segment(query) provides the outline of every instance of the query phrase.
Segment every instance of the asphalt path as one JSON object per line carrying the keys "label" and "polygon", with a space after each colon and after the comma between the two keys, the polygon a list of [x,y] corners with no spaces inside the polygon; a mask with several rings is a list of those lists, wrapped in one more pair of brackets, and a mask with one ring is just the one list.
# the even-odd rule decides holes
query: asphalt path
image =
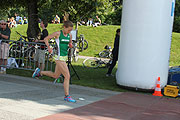
{"label": "asphalt path", "polygon": [[120,94],[119,92],[115,92],[106,90],[102,90],[93,88],[85,87],[74,85],[70,85],[70,93],[73,98],[77,100],[77,102],[75,103],[71,103],[64,101],[64,92],[62,83],[58,83],[54,84],[53,81],[51,82],[43,80],[36,79],[6,74],[7,75],[1,74],[0,75],[0,120],[31,120],[50,115],[62,112],[83,106],[92,103],[96,102],[115,95]]}

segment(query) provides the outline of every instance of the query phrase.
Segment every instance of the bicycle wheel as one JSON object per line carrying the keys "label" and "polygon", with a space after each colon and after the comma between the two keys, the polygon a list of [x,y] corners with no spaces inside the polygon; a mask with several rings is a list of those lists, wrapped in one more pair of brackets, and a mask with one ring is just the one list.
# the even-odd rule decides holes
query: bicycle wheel
{"label": "bicycle wheel", "polygon": [[88,47],[88,43],[84,38],[84,36],[80,36],[79,45],[79,49],[83,50],[82,51],[87,49]]}
{"label": "bicycle wheel", "polygon": [[100,57],[104,58],[108,58],[109,57],[109,53],[105,50],[103,52],[102,50],[99,54]]}
{"label": "bicycle wheel", "polygon": [[99,60],[96,58],[88,58],[83,61],[83,66],[87,68],[95,68],[99,67]]}
{"label": "bicycle wheel", "polygon": [[28,56],[30,60],[33,60],[35,55],[35,49],[31,49],[28,53]]}
{"label": "bicycle wheel", "polygon": [[10,44],[9,51],[9,57],[11,57],[15,58],[19,56],[19,55],[17,51],[17,44],[12,44],[11,46]]}

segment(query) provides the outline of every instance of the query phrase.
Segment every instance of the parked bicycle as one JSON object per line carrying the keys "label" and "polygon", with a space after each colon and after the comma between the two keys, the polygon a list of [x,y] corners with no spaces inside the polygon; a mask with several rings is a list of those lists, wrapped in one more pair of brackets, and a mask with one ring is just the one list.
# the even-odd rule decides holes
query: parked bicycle
{"label": "parked bicycle", "polygon": [[72,40],[73,44],[72,42],[73,46],[73,49],[72,47],[70,53],[71,51],[71,62],[73,59],[76,63],[78,59],[79,52],[83,52],[82,51],[87,49],[88,47],[88,42],[84,39],[84,35],[81,34],[80,37],[77,38],[77,40]]}
{"label": "parked bicycle", "polygon": [[79,52],[83,52],[82,51],[87,49],[88,47],[88,43],[85,39],[83,34],[82,33],[79,37],[77,36],[78,32],[77,34],[78,30],[76,29],[75,29],[71,31],[72,36],[72,40],[73,48],[70,49],[71,61],[74,60],[76,62],[78,59]]}
{"label": "parked bicycle", "polygon": [[98,67],[104,68],[108,68],[110,65],[112,61],[113,60],[109,59],[111,60],[105,59],[102,60],[101,58],[97,58],[96,57],[92,58],[88,58],[83,61],[83,66],[87,68],[100,68]]}
{"label": "parked bicycle", "polygon": [[87,39],[86,41],[83,34],[81,34],[78,39],[78,42],[79,46],[78,47],[82,53],[83,50],[86,50],[88,48],[88,44]]}
{"label": "parked bicycle", "polygon": [[73,46],[74,47],[70,49],[71,58],[71,62],[73,59],[76,63],[77,61],[79,57],[78,58],[79,52],[79,50],[77,46],[77,41],[73,40],[72,42]]}
{"label": "parked bicycle", "polygon": [[112,57],[112,51],[111,46],[106,45],[104,48],[106,50],[101,51],[99,54],[100,57],[103,58],[108,58],[112,59],[113,55]]}
{"label": "parked bicycle", "polygon": [[29,38],[20,34],[20,33],[16,31],[17,34],[20,35],[20,36],[19,40],[12,42],[10,42],[9,53],[10,56],[15,58],[17,57],[21,58],[19,57],[27,57],[31,59],[33,58],[35,53],[35,49],[36,45],[34,44],[29,44],[28,40],[34,41],[33,40],[35,39],[33,38]]}
{"label": "parked bicycle", "polygon": [[76,39],[78,42],[78,47],[77,47],[81,53],[84,49],[85,51],[88,47],[88,41],[86,40],[85,39],[84,35],[82,34],[79,35],[81,36],[77,37],[78,34],[77,34],[79,22],[77,20],[76,25],[76,27],[75,32],[76,30],[75,34],[76,32],[75,36],[76,35]]}

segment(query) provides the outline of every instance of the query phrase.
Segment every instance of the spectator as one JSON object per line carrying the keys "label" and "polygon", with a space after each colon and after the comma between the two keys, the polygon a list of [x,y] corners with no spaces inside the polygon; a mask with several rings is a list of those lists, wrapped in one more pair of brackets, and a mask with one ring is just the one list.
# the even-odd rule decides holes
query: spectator
{"label": "spectator", "polygon": [[79,21],[81,22],[76,22],[79,24],[77,25],[83,26],[81,25],[86,25],[85,21],[81,20]]}
{"label": "spectator", "polygon": [[0,46],[1,50],[0,48],[0,65],[2,65],[4,66],[1,66],[0,73],[2,73],[6,74],[6,69],[7,61],[9,54],[9,44],[7,40],[11,39],[10,38],[11,31],[10,30],[7,26],[7,23],[3,20],[0,21],[1,26],[0,33],[0,40],[2,40]]}
{"label": "spectator", "polygon": [[58,15],[56,15],[53,21],[54,24],[60,24],[60,19]]}
{"label": "spectator", "polygon": [[16,23],[19,24],[20,17],[17,13],[16,19]]}
{"label": "spectator", "polygon": [[113,57],[112,63],[111,64],[106,75],[107,77],[112,76],[114,76],[110,73],[112,73],[112,70],[116,64],[116,63],[118,59],[119,43],[120,35],[120,29],[117,29],[116,31],[116,35],[114,43],[114,47],[112,51]]}
{"label": "spectator", "polygon": [[24,21],[22,17],[20,17],[19,20],[19,24],[22,25],[24,24]]}
{"label": "spectator", "polygon": [[10,29],[10,18],[8,18],[7,21],[7,25]]}
{"label": "spectator", "polygon": [[96,15],[95,24],[94,22],[93,27],[96,27],[101,25],[101,19],[97,16]]}
{"label": "spectator", "polygon": [[24,20],[24,24],[27,24],[28,22],[27,18],[25,17],[22,19]]}
{"label": "spectator", "polygon": [[[36,65],[42,72],[44,70],[45,62],[45,50],[46,46],[45,45],[41,45],[36,49],[36,53],[34,59],[36,61]],[[40,35],[40,40],[36,40],[34,41],[40,43],[43,44],[41,43],[45,44],[44,39],[47,35],[48,37],[48,32],[46,28],[48,26],[48,22],[46,20],[42,20],[40,24],[41,29],[42,27],[41,37]]]}
{"label": "spectator", "polygon": [[17,27],[16,20],[15,22],[14,17],[11,17],[9,27],[12,28]]}
{"label": "spectator", "polygon": [[89,18],[87,24],[87,26],[91,26],[93,23],[93,19],[91,18]]}

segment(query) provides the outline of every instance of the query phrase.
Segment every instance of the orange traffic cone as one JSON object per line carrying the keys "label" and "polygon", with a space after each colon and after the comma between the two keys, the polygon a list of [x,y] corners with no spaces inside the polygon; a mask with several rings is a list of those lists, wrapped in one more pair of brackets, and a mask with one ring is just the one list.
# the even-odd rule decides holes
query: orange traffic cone
{"label": "orange traffic cone", "polygon": [[161,93],[160,81],[160,77],[158,77],[158,78],[155,90],[153,94],[155,96],[163,96]]}

